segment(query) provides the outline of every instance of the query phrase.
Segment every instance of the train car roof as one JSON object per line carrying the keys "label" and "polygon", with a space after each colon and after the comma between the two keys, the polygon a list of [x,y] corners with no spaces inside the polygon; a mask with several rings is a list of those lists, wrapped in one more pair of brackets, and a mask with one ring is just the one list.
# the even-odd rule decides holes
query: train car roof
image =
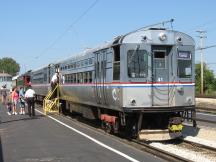
{"label": "train car roof", "polygon": [[[83,52],[73,56],[65,58],[61,60],[56,62],[56,64],[64,62],[67,62],[68,60],[75,59],[73,60],[80,59],[83,55],[83,57],[87,55],[107,48],[121,44],[128,43],[136,43],[157,44],[161,43],[159,38],[159,34],[157,33],[162,33],[166,34],[168,38],[167,40],[163,42],[163,44],[172,45],[174,45],[176,42],[177,41],[173,39],[181,38],[184,45],[194,45],[195,43],[194,39],[190,36],[184,33],[178,31],[165,29],[165,28],[143,28],[140,30],[136,30],[128,33],[124,35],[122,35],[115,37],[112,41],[108,42],[105,43],[95,48],[90,49],[83,51]],[[146,38],[146,41],[143,39]],[[174,34],[174,38],[173,36]]]}
{"label": "train car roof", "polygon": [[[183,45],[194,45],[195,43],[194,39],[190,36],[184,33],[178,31],[165,29],[166,28],[147,28],[149,29],[144,29],[131,32],[119,37],[117,41],[115,43],[119,44],[130,43],[136,43],[157,44],[161,44],[161,42],[163,42],[164,45],[174,45],[178,43],[177,40],[178,38],[182,38],[181,43],[183,43]],[[163,35],[161,34],[166,35],[167,39],[164,41],[161,41],[160,39],[160,35]]]}
{"label": "train car roof", "polygon": [[[127,43],[140,43],[153,44],[157,44],[161,43],[159,36],[160,33],[166,34],[168,39],[165,41],[163,41],[163,44],[168,45],[174,45],[176,42],[176,38],[179,38],[183,39],[184,45],[194,45],[195,43],[194,39],[190,36],[184,33],[173,30],[169,30],[164,28],[143,28],[130,32],[126,34],[115,37],[112,41],[103,43],[104,44],[97,46],[99,47],[87,49],[80,53],[69,57],[64,58],[60,60],[56,60],[56,61],[50,64],[44,66],[32,71],[33,72],[35,72],[42,69],[47,67],[47,66],[52,64],[54,65],[62,63],[65,63],[71,60],[79,60],[91,54],[104,49],[114,46]],[[145,38],[146,40],[143,39]]]}
{"label": "train car roof", "polygon": [[[38,71],[48,67],[49,64],[45,65],[44,65],[34,70],[33,70],[30,72],[29,73],[37,72]],[[51,64],[51,63],[50,62],[50,64]]]}
{"label": "train car roof", "polygon": [[90,48],[83,51],[77,54],[75,54],[71,56],[64,58],[53,63],[56,64],[57,64],[68,61],[69,60],[76,60],[76,59],[78,60],[83,57],[84,57],[89,54],[91,54],[98,51],[105,49],[111,46],[112,46],[113,41],[111,42],[105,42],[104,44],[100,45],[95,48]]}

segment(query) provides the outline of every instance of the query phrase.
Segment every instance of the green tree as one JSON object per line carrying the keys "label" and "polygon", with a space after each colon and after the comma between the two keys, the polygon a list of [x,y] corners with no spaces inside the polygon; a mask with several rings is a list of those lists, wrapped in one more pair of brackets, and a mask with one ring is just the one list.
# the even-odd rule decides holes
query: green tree
{"label": "green tree", "polygon": [[7,57],[3,57],[5,58],[0,59],[0,72],[4,72],[9,74],[13,76],[17,74],[17,72],[21,71],[20,70],[20,66],[14,59]]}
{"label": "green tree", "polygon": [[[203,78],[203,89],[205,94],[211,94],[216,91],[216,79],[214,75],[214,72],[208,68],[206,64],[204,64],[203,73],[204,71]],[[201,67],[200,63],[198,64],[196,64],[195,71],[195,78],[196,88],[196,92],[198,95],[201,91]]]}

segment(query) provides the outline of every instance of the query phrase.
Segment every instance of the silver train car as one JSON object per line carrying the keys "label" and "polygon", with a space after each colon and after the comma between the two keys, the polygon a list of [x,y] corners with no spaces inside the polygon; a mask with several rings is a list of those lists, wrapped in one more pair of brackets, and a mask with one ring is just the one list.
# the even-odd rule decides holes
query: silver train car
{"label": "silver train car", "polygon": [[48,92],[50,89],[50,83],[52,75],[54,75],[55,71],[55,67],[50,65],[54,65],[52,64],[47,65],[49,66],[45,66],[35,70],[31,71],[30,76],[31,84],[37,95],[36,96],[36,100],[41,101],[43,101],[44,97],[48,94]]}
{"label": "silver train car", "polygon": [[196,126],[195,117],[195,69],[194,65],[195,59],[195,42],[191,37],[181,32],[159,28],[149,28],[144,30],[138,30],[116,38],[111,42],[95,49],[88,50],[77,56],[55,63],[55,65],[42,68],[32,73],[32,82],[38,96],[46,96],[51,77],[55,70],[59,72],[60,82],[60,99],[62,103],[64,111],[75,112],[79,112],[85,117],[92,119],[100,119],[103,127],[106,131],[116,133],[122,130],[132,136],[137,136],[141,139],[155,140],[175,138],[181,135],[182,126],[182,122],[186,117],[191,119]]}

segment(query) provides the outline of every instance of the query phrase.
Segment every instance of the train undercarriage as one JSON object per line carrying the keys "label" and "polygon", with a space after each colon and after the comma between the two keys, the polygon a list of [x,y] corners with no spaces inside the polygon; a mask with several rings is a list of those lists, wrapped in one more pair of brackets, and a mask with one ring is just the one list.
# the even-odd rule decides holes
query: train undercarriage
{"label": "train undercarriage", "polygon": [[64,104],[65,110],[62,111],[73,112],[77,112],[81,114],[84,118],[93,119],[99,119],[101,123],[101,127],[108,133],[115,134],[123,134],[128,138],[138,138],[139,140],[156,141],[173,139],[182,136],[183,121],[188,120],[193,123],[193,126],[196,127],[195,112],[195,107],[181,107],[171,108],[160,108],[160,112],[157,107],[154,111],[148,111],[145,109],[140,110],[126,111],[121,112],[103,108],[101,107],[88,106],[74,103],[70,102],[67,102]]}
{"label": "train undercarriage", "polygon": [[[137,138],[140,140],[156,141],[161,140],[167,140],[176,138],[182,136],[183,122],[185,120],[189,120],[193,122],[193,126],[196,127],[195,114],[195,109],[187,109],[187,110],[176,112],[158,112],[160,113],[150,112],[130,113],[126,113],[122,116],[116,117],[118,116],[113,116],[105,114],[104,113],[101,117],[101,121],[104,129],[109,132],[120,133],[118,132],[124,130],[128,137]],[[124,121],[126,122],[121,122]]]}

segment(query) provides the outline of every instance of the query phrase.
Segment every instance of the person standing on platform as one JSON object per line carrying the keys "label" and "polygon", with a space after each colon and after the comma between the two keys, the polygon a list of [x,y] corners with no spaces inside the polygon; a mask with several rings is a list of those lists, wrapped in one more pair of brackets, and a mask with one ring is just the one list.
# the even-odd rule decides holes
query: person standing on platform
{"label": "person standing on platform", "polygon": [[24,116],[25,112],[25,99],[24,101],[25,97],[24,88],[22,87],[20,87],[19,95],[20,101],[19,99],[20,103],[20,114],[22,115],[23,114]]}
{"label": "person standing on platform", "polygon": [[1,90],[2,92],[2,103],[5,104],[6,102],[7,93],[6,89],[6,85],[7,84],[3,85]]}
{"label": "person standing on platform", "polygon": [[29,84],[29,88],[25,93],[25,97],[27,102],[28,108],[28,113],[30,117],[33,116],[35,116],[35,92],[32,88],[31,84]]}
{"label": "person standing on platform", "polygon": [[12,92],[11,91],[7,99],[7,103],[6,106],[8,111],[7,114],[10,115],[11,115],[12,107],[12,101],[11,103],[12,99],[12,95],[11,97]]}
{"label": "person standing on platform", "polygon": [[19,99],[19,92],[18,94],[17,89],[15,86],[12,90],[12,95],[11,93],[13,108],[12,109],[12,113],[13,115],[17,115],[16,108],[17,108],[17,104]]}

